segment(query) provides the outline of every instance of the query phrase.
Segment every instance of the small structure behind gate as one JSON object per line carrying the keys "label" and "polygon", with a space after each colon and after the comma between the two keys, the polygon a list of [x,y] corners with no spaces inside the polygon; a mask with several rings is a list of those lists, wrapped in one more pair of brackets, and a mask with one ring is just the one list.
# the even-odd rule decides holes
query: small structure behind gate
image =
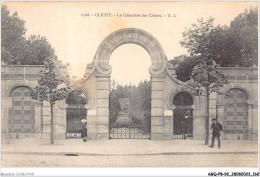
{"label": "small structure behind gate", "polygon": [[[134,117],[131,113],[131,98],[131,92],[132,88],[131,86],[127,87],[131,89],[128,89],[124,90],[122,86],[120,86],[113,81],[109,84],[111,84],[110,97],[110,109],[113,109],[113,111],[110,110],[111,115],[110,116],[110,121],[109,138],[112,139],[149,139],[150,137],[150,131],[148,127],[149,125],[145,127],[141,125],[140,120],[134,118]],[[127,94],[121,92],[127,92],[126,90],[131,90],[128,94],[129,97],[125,97]],[[119,98],[115,96],[116,94],[121,96],[118,96],[122,98]],[[118,89],[120,93],[119,95],[116,90]]]}

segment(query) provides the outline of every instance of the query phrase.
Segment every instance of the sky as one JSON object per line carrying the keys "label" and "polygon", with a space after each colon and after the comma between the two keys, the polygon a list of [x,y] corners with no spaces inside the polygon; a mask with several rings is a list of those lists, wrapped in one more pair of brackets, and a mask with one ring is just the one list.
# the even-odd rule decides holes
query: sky
{"label": "sky", "polygon": [[[33,34],[45,36],[51,44],[54,49],[58,59],[63,61],[63,63],[70,63],[70,76],[79,79],[83,77],[87,64],[92,62],[99,45],[110,33],[123,28],[139,28],[151,34],[159,41],[169,61],[174,57],[187,53],[186,49],[179,44],[182,39],[182,33],[185,29],[190,27],[198,18],[202,18],[206,19],[212,16],[215,20],[214,25],[228,25],[240,13],[241,13],[247,8],[253,7],[257,6],[257,2],[239,2],[4,2],[11,12],[17,11],[19,17],[26,21],[25,27],[27,28],[26,36]],[[125,44],[117,48],[112,54],[110,60],[110,64],[112,68],[111,78],[123,84],[137,84],[141,81],[146,80],[150,80],[150,76],[148,70],[151,64],[151,59],[145,49],[140,46],[133,44]],[[113,15],[122,14],[150,14],[161,15],[164,17],[100,17],[101,13],[112,13]],[[83,14],[90,14],[90,16],[84,16]],[[167,17],[169,13],[173,17]]]}

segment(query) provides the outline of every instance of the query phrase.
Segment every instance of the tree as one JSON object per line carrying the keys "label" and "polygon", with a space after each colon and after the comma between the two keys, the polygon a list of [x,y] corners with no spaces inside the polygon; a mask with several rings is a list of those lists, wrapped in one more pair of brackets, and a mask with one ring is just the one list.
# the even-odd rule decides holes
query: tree
{"label": "tree", "polygon": [[2,59],[5,63],[10,64],[17,64],[18,61],[24,60],[25,56],[26,46],[26,39],[24,36],[26,31],[25,26],[25,21],[19,18],[17,12],[15,12],[11,15],[10,16],[10,11],[8,10],[6,5],[3,5],[1,9],[1,51]]}
{"label": "tree", "polygon": [[196,57],[191,57],[186,55],[183,55],[176,57],[172,60],[168,61],[175,66],[177,78],[182,81],[184,82],[189,80],[191,75],[192,69],[193,69],[195,65],[196,65],[201,61]]}
{"label": "tree", "polygon": [[26,57],[26,60],[22,60],[21,63],[21,64],[26,65],[43,65],[46,58],[50,58],[57,59],[54,50],[51,45],[47,40],[46,37],[31,35],[27,41],[26,42],[27,49],[25,57]]}
{"label": "tree", "polygon": [[51,116],[50,125],[51,132],[50,133],[50,143],[54,145],[54,128],[53,119],[54,115],[53,110],[56,101],[66,98],[68,92],[67,87],[59,88],[60,86],[63,82],[61,79],[59,79],[55,72],[55,66],[53,62],[50,58],[48,58],[44,60],[44,67],[40,72],[40,79],[38,80],[38,84],[32,94],[32,98],[42,102],[43,101],[48,101],[50,105],[50,112]]}
{"label": "tree", "polygon": [[235,66],[250,67],[258,64],[258,20],[257,22],[258,12],[257,8],[252,8],[241,13],[231,21],[230,26],[221,26],[219,25],[215,27],[213,25],[214,20],[215,19],[211,18],[206,21],[199,19],[197,24],[192,24],[191,28],[186,30],[183,34],[184,38],[181,42],[182,46],[187,48],[191,56],[187,56],[183,55],[176,57],[169,62],[176,66],[176,70],[177,78],[183,81],[186,81],[190,79],[192,69],[199,62],[199,58],[195,56],[200,55],[202,48],[207,48],[207,53],[211,53],[211,58],[215,60],[216,63],[223,67],[233,67]]}
{"label": "tree", "polygon": [[116,89],[112,89],[114,90],[110,91],[109,96],[109,114],[110,126],[111,126],[116,122],[117,116],[120,110],[119,95],[118,97],[117,91]]}
{"label": "tree", "polygon": [[241,66],[245,66],[249,67],[256,63],[257,66],[258,58],[258,11],[257,7],[253,8],[247,9],[242,13],[241,13],[231,22],[229,30],[231,34],[233,34],[235,38],[234,39],[235,44],[237,45],[239,49],[240,61],[239,65]]}
{"label": "tree", "polygon": [[[206,131],[205,144],[208,144],[209,138],[209,97],[210,93],[215,92],[222,94],[221,89],[224,85],[228,83],[228,81],[224,74],[219,71],[216,67],[215,59],[219,57],[218,50],[215,49],[216,43],[214,39],[215,29],[213,25],[214,18],[210,18],[204,22],[203,18],[198,20],[198,24],[193,24],[191,28],[187,30],[183,33],[184,39],[181,43],[183,46],[187,48],[191,55],[191,56],[195,57],[199,60],[199,64],[195,65],[195,66],[192,70],[191,76],[191,80],[186,83],[185,86],[192,90],[197,94],[204,95],[207,101],[206,108],[205,127]],[[200,92],[202,88],[205,92]]]}
{"label": "tree", "polygon": [[19,18],[17,12],[15,12],[11,15],[6,5],[2,6],[1,19],[2,17],[1,24],[2,29],[1,33],[2,37],[1,42],[1,49],[2,60],[7,64],[11,64],[34,65],[43,65],[46,58],[52,58],[56,59],[57,58],[51,45],[47,40],[46,37],[37,36],[32,34],[27,40],[25,36],[26,31],[25,26],[25,21]]}
{"label": "tree", "polygon": [[188,81],[184,86],[191,90],[194,94],[198,95],[202,95],[206,97],[206,111],[205,124],[206,134],[205,141],[205,145],[207,145],[209,141],[209,99],[210,93],[215,92],[219,94],[224,94],[221,92],[221,88],[226,84],[228,84],[228,81],[224,74],[219,71],[216,67],[215,61],[210,59],[211,60],[206,60],[201,63],[198,64],[193,68],[191,76],[191,80]]}

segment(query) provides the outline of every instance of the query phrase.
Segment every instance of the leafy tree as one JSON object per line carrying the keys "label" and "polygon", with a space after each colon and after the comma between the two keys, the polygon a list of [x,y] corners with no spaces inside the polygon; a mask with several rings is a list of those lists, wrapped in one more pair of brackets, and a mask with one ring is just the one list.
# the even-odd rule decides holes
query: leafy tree
{"label": "leafy tree", "polygon": [[218,26],[212,31],[211,32],[211,47],[213,52],[217,54],[214,59],[216,62],[218,64],[223,67],[230,67],[235,66],[240,64],[240,58],[241,58],[239,54],[240,49],[239,48],[235,41],[236,37],[229,29],[228,27],[224,26]]}
{"label": "leafy tree", "polygon": [[230,27],[229,29],[231,34],[233,34],[235,43],[238,47],[239,49],[240,61],[239,65],[242,66],[251,66],[258,63],[258,11],[257,7],[253,8],[250,8],[248,11],[247,9],[242,13],[241,13],[231,22]]}
{"label": "leafy tree", "polygon": [[215,92],[219,93],[217,94],[223,94],[220,89],[226,84],[228,84],[228,81],[224,74],[219,71],[216,67],[215,61],[210,59],[211,60],[206,60],[198,64],[192,69],[191,80],[188,81],[184,86],[191,90],[194,94],[198,95],[202,95],[206,97],[207,102],[206,107],[205,128],[206,130],[205,145],[207,145],[209,141],[209,99],[210,93]]}
{"label": "leafy tree", "polygon": [[11,64],[34,65],[43,65],[46,58],[56,58],[54,50],[50,44],[45,37],[37,36],[32,34],[27,40],[25,36],[26,31],[25,26],[25,21],[19,18],[17,12],[15,12],[10,16],[10,12],[5,5],[0,9],[2,9],[1,14],[1,30],[2,28],[1,35],[2,36],[1,43],[1,49],[2,60],[7,64]]}
{"label": "leafy tree", "polygon": [[17,12],[15,12],[11,15],[10,16],[10,11],[8,10],[6,5],[1,6],[1,51],[2,59],[5,63],[10,64],[18,64],[16,63],[25,59],[25,55],[24,51],[26,51],[26,40],[24,36],[24,35],[26,31],[24,24],[25,26],[25,21],[19,18]]}
{"label": "leafy tree", "polygon": [[[215,39],[215,29],[213,25],[214,18],[210,18],[205,21],[203,19],[199,19],[197,24],[193,24],[191,28],[187,30],[183,33],[184,39],[181,43],[184,47],[186,47],[192,56],[197,58],[200,62],[192,69],[191,76],[191,80],[186,83],[185,86],[196,92],[194,94],[201,94],[205,96],[207,100],[206,109],[205,127],[206,131],[205,144],[208,144],[209,138],[209,97],[210,93],[215,92],[222,94],[220,90],[224,85],[228,83],[228,81],[224,74],[219,71],[216,67],[215,59],[219,58],[219,54],[215,47],[216,47],[216,41],[211,39]],[[202,89],[205,92],[201,92]]]}
{"label": "leafy tree", "polygon": [[130,104],[130,112],[134,122],[136,124],[141,128],[146,131],[150,131],[151,119],[151,94],[147,94],[147,93],[151,93],[151,83],[147,81],[143,81],[145,82],[140,82],[138,85],[138,87],[133,87],[131,91]]}
{"label": "leafy tree", "polygon": [[215,29],[213,25],[214,19],[212,17],[205,21],[202,19],[204,18],[198,19],[197,24],[192,24],[192,28],[187,29],[182,33],[183,35],[183,40],[180,42],[183,47],[187,48],[189,53],[191,57],[197,57],[197,58],[202,60],[207,59],[213,59],[217,58],[219,54],[214,50],[214,46],[215,42],[211,40],[213,35],[213,32]]}
{"label": "leafy tree", "polygon": [[68,91],[66,87],[60,88],[59,89],[60,85],[64,82],[60,79],[59,79],[55,72],[55,66],[53,62],[50,58],[48,58],[44,60],[44,68],[41,70],[40,75],[40,79],[38,80],[38,84],[32,94],[32,98],[41,101],[48,101],[50,105],[50,110],[51,116],[50,127],[51,131],[50,136],[50,143],[54,145],[54,129],[53,118],[54,114],[53,112],[53,108],[56,102],[56,101],[65,99],[66,98]]}
{"label": "leafy tree", "polygon": [[172,60],[168,61],[175,66],[177,78],[182,81],[184,82],[190,79],[191,74],[192,70],[193,69],[195,65],[196,65],[201,61],[196,57],[191,57],[186,55],[182,55],[178,57],[176,57]]}
{"label": "leafy tree", "polygon": [[[176,66],[176,70],[177,78],[183,81],[186,81],[190,79],[192,68],[199,62],[200,58],[200,53],[207,53],[210,58],[216,61],[216,63],[223,67],[232,67],[238,65],[244,67],[250,67],[255,64],[257,66],[258,57],[258,23],[257,19],[258,15],[258,11],[257,8],[251,8],[238,15],[235,19],[231,21],[230,26],[221,26],[219,25],[215,27],[213,25],[214,19],[210,18],[206,21],[199,19],[197,24],[192,24],[191,28],[186,30],[183,34],[184,38],[181,42],[182,46],[187,48],[191,56],[187,56],[183,55],[176,57],[172,60],[170,62]],[[202,49],[208,49],[203,52]]]}
{"label": "leafy tree", "polygon": [[112,89],[114,90],[110,91],[109,96],[109,114],[110,126],[111,126],[116,122],[118,113],[119,113],[120,109],[119,97],[117,93],[117,90],[116,89]]}
{"label": "leafy tree", "polygon": [[26,60],[24,60],[20,63],[26,65],[43,65],[46,58],[52,58],[56,59],[57,58],[51,45],[47,40],[46,37],[37,36],[32,34],[26,42],[27,42]]}

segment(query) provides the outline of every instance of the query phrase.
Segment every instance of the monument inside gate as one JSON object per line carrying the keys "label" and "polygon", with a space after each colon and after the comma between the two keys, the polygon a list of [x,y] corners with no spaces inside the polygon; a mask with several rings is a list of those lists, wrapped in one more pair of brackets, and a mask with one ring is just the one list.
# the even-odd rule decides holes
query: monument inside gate
{"label": "monument inside gate", "polygon": [[[162,48],[160,44],[155,37],[148,33],[142,30],[133,28],[129,28],[116,31],[106,37],[100,45],[96,53],[94,60],[94,66],[96,70],[95,74],[97,85],[96,110],[96,114],[97,122],[95,125],[88,122],[88,125],[91,125],[89,130],[93,130],[96,134],[97,139],[109,139],[109,109],[108,105],[109,101],[109,86],[110,76],[112,69],[109,63],[110,57],[112,53],[115,49],[121,45],[125,44],[130,43],[136,44],[141,46],[147,51],[151,58],[152,64],[149,70],[151,76],[152,86],[152,99],[151,120],[154,124],[158,119],[163,119],[164,106],[163,101],[163,90],[164,74],[167,62],[166,57]],[[162,139],[162,133],[163,125],[153,124],[155,125],[151,125],[151,139]]]}
{"label": "monument inside gate", "polygon": [[151,78],[151,94],[152,102],[151,108],[151,139],[168,139],[172,138],[172,131],[164,132],[164,93],[165,77],[167,60],[164,52],[158,40],[150,34],[142,30],[134,28],[126,28],[113,32],[103,40],[98,49],[94,58],[94,62],[90,65],[88,65],[85,79],[75,84],[74,86],[82,89],[92,95],[92,103],[91,107],[88,111],[88,135],[89,139],[109,139],[109,98],[110,78],[112,69],[109,63],[110,57],[114,50],[121,45],[129,43],[137,44],[145,49],[150,56],[152,63],[149,69],[149,71]]}

